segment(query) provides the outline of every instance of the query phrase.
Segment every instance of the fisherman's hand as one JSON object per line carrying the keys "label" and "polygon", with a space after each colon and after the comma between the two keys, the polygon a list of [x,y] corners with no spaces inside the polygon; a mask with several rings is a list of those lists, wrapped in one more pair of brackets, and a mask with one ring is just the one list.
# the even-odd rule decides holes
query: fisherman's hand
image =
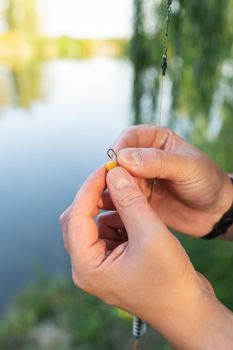
{"label": "fisherman's hand", "polygon": [[[118,155],[118,161],[119,165],[125,168],[135,177],[140,179],[138,183],[147,197],[152,207],[156,212],[162,221],[168,226],[180,232],[199,237],[204,235],[212,231],[214,225],[231,206],[233,199],[233,187],[227,175],[203,153],[185,141],[170,130],[153,126],[143,125],[127,129],[120,137],[113,147]],[[113,206],[108,193],[104,193],[103,198],[103,209],[111,209]],[[155,178],[156,180],[156,185],[152,185]]]}
{"label": "fisherman's hand", "polygon": [[77,286],[94,295],[111,305],[119,307],[143,319],[154,327],[175,346],[180,349],[210,349],[201,345],[207,345],[203,339],[203,330],[207,333],[207,328],[214,323],[214,315],[219,320],[219,307],[209,283],[200,275],[195,270],[182,246],[151,208],[140,188],[126,170],[118,167],[109,172],[107,176],[107,186],[117,211],[110,214],[118,219],[118,225],[112,226],[109,216],[102,214],[95,220],[99,212],[98,204],[105,187],[106,172],[103,168],[95,172],[86,182],[78,193],[72,205],[61,217],[62,229],[66,248],[71,256],[73,279]]}

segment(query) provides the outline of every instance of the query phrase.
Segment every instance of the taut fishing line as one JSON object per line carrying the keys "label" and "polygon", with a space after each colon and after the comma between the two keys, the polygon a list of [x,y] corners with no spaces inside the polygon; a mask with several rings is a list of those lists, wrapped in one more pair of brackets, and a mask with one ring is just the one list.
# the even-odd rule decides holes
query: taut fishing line
{"label": "taut fishing line", "polygon": [[[163,110],[164,88],[164,78],[166,74],[168,67],[168,40],[171,17],[172,5],[172,0],[167,0],[167,9],[166,26],[164,42],[163,46],[162,65],[162,71],[160,89],[159,107],[158,112],[157,118],[158,134],[159,135]],[[133,322],[132,333],[135,339],[133,347],[134,350],[140,350],[140,339],[147,331],[147,326],[145,322],[138,317],[134,317]],[[107,162],[106,167],[107,171],[111,170],[117,166],[117,155],[113,149],[109,149],[107,152],[108,158],[111,159]]]}
{"label": "taut fishing line", "polygon": [[[169,31],[171,19],[172,5],[172,0],[167,0],[167,10],[166,25],[165,36],[163,45],[162,66],[162,71],[160,89],[159,107],[158,111],[157,120],[158,133],[157,134],[159,138],[163,109],[164,89],[164,82],[166,74],[168,67],[168,45]],[[147,331],[147,327],[146,323],[137,317],[133,317],[133,326],[132,333],[136,340],[135,341],[133,348],[135,350],[140,348],[140,339]],[[153,185],[152,190],[153,192],[154,182],[153,181]]]}

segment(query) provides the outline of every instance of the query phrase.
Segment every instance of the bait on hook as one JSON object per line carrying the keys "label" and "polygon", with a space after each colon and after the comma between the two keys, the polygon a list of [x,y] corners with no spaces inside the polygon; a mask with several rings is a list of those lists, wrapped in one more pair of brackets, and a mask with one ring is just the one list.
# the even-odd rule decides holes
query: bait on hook
{"label": "bait on hook", "polygon": [[118,166],[117,156],[116,152],[112,149],[109,149],[107,152],[107,156],[108,156],[110,160],[106,163],[106,167],[107,171],[109,171],[113,169]]}

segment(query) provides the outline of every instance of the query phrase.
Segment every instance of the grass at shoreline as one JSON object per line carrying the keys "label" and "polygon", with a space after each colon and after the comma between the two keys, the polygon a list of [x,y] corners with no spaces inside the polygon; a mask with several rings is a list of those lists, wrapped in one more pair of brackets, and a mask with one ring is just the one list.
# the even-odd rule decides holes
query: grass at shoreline
{"label": "grass at shoreline", "polygon": [[[117,309],[108,306],[99,301],[95,298],[82,292],[74,287],[70,279],[64,277],[51,279],[43,277],[39,279],[37,283],[27,287],[17,296],[14,307],[10,308],[0,324],[0,350],[94,350],[110,350],[124,350],[131,349],[133,341],[131,334],[131,317],[127,314]],[[148,350],[153,350],[157,345],[160,350],[169,350],[172,348],[166,344],[161,337],[151,330],[143,340],[143,346]]]}

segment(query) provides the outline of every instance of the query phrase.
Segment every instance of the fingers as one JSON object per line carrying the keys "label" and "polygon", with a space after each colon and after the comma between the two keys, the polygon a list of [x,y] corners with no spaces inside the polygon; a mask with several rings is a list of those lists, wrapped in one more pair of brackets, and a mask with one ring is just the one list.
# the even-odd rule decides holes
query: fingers
{"label": "fingers", "polygon": [[150,147],[163,148],[163,145],[165,145],[169,137],[173,133],[168,129],[155,126],[151,125],[141,125],[139,126],[134,126],[127,129],[123,132],[115,143],[113,147],[116,152],[119,152],[121,149],[133,147],[139,147],[148,148]]}
{"label": "fingers", "polygon": [[106,171],[105,167],[101,167],[92,174],[86,181],[79,191],[72,205],[72,216],[81,215],[79,216],[85,215],[91,217],[96,216],[98,212],[98,205],[103,192],[106,186]]}
{"label": "fingers", "polygon": [[109,194],[109,192],[107,188],[103,193],[98,204],[99,209],[106,210],[115,210],[115,207],[113,203]]}
{"label": "fingers", "polygon": [[121,230],[125,229],[124,225],[120,216],[118,212],[117,211],[113,211],[111,212],[103,213],[99,215],[97,219],[97,223],[98,227],[102,228],[103,226],[106,227],[112,228],[114,230]]}
{"label": "fingers", "polygon": [[116,212],[110,212],[108,213],[100,214],[97,219],[97,225],[99,229],[99,234],[100,238],[104,240],[106,243],[107,249],[108,251],[112,251],[119,245],[127,241],[127,234],[121,219],[118,213]]}
{"label": "fingers", "polygon": [[100,238],[113,240],[114,241],[125,241],[127,238],[127,234],[123,223],[118,213],[119,212],[107,212],[109,213],[100,214],[97,218],[97,225],[99,229],[100,234]]}
{"label": "fingers", "polygon": [[136,235],[142,236],[144,232],[144,234],[154,234],[153,230],[154,231],[161,232],[167,229],[164,225],[154,213],[147,201],[142,191],[127,171],[120,167],[117,167],[109,172],[107,176],[107,184],[111,197],[116,208],[123,222],[128,234],[130,241],[130,237],[134,239]]}
{"label": "fingers", "polygon": [[[116,209],[110,196],[108,189],[106,189],[103,193],[100,200],[98,204],[98,208],[103,210],[110,211],[115,211]],[[150,196],[151,192],[151,185],[148,186],[148,181],[146,181],[142,178],[136,178],[135,176],[134,180],[139,186],[140,187],[147,198]]]}
{"label": "fingers", "polygon": [[139,126],[131,127],[122,133],[113,147],[118,155],[118,161],[119,165],[127,169],[132,175],[136,177],[169,179],[174,181],[178,181],[183,179],[185,175],[189,174],[189,167],[197,156],[198,151],[169,129],[148,125],[141,125]]}
{"label": "fingers", "polygon": [[128,170],[132,175],[149,179],[157,178],[162,179],[167,179],[171,180],[176,181],[182,180],[186,174],[190,171],[190,166],[193,167],[194,157],[189,154],[178,154],[154,148],[125,148],[127,149],[120,150],[118,154],[118,161],[120,165]]}
{"label": "fingers", "polygon": [[98,212],[98,204],[101,195],[105,188],[106,170],[102,167],[90,176],[81,188],[76,197],[71,207],[60,218],[62,227],[65,244],[72,258],[78,261],[85,259],[93,260],[97,263],[102,260],[105,253],[105,244],[99,240],[99,234],[97,226],[93,218]]}

